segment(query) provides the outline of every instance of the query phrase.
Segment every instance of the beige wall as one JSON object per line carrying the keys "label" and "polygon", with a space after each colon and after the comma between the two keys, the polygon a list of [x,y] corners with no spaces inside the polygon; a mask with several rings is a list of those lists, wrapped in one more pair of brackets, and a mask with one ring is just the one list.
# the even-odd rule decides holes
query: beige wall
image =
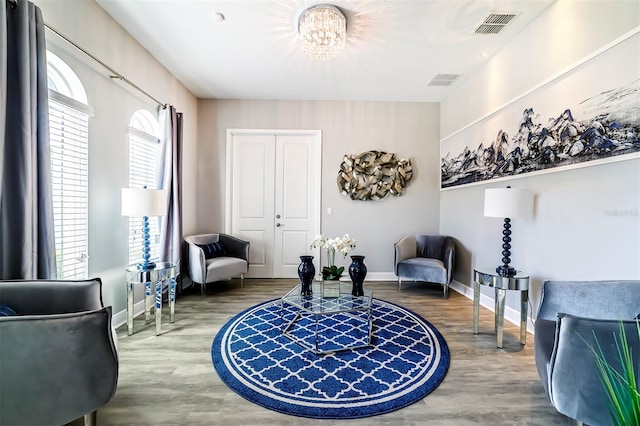
{"label": "beige wall", "polygon": [[[367,256],[365,261],[371,274],[382,273],[392,274],[393,268],[393,243],[409,232],[437,232],[439,217],[439,105],[431,103],[291,101],[200,100],[198,106],[198,203],[197,228],[201,233],[224,230],[225,179],[225,138],[227,129],[318,129],[322,131],[322,232],[332,237],[348,233],[359,241],[355,253]],[[369,149],[395,153],[402,158],[411,157],[414,168],[414,176],[405,194],[400,197],[388,196],[378,201],[354,201],[339,192],[336,181],[339,166],[345,154],[358,154]],[[333,215],[327,215],[327,207],[333,208]],[[348,260],[340,260],[344,266],[350,264]]]}
{"label": "beige wall", "polygon": [[[455,279],[466,286],[471,284],[473,267],[477,265],[496,265],[500,263],[502,221],[483,217],[484,189],[507,186],[531,188],[536,195],[534,219],[527,221],[513,220],[512,265],[531,274],[534,314],[542,282],[548,280],[640,279],[640,159],[625,161],[503,181],[442,191],[440,202],[440,231],[455,236],[459,241],[459,255]],[[441,104],[441,131],[443,138],[487,115],[521,94],[533,88],[638,27],[640,23],[640,1],[556,1],[534,22],[475,73],[467,77]],[[640,72],[640,42],[636,54],[628,59],[629,69]],[[518,295],[510,292],[506,303],[516,311],[520,308]],[[484,295],[493,300],[493,291],[483,288]],[[481,141],[470,141],[469,146],[477,146]],[[626,213],[621,215],[611,214],[617,211]]]}
{"label": "beige wall", "polygon": [[[85,88],[90,106],[96,111],[89,124],[89,277],[101,277],[104,283],[103,294],[105,304],[113,306],[115,313],[124,310],[126,306],[124,270],[128,263],[128,219],[120,215],[120,188],[128,186],[128,127],[131,116],[137,109],[145,109],[156,114],[157,104],[125,83],[109,78],[109,71],[47,29],[47,48],[65,61],[79,77]],[[163,67],[100,7],[92,0],[35,0],[36,5],[41,8],[44,20],[49,24],[162,102],[171,104],[184,114],[184,231],[189,234],[195,227],[195,171],[194,164],[196,156],[197,99]]]}
{"label": "beige wall", "polygon": [[[414,232],[440,232],[454,235],[459,241],[460,254],[456,279],[468,286],[472,264],[493,262],[497,251],[491,239],[496,232],[482,216],[483,186],[439,192],[439,140],[489,113],[501,105],[640,24],[640,3],[633,1],[557,1],[478,72],[461,80],[442,104],[421,103],[217,100],[198,100],[92,0],[35,0],[46,21],[162,101],[170,103],[184,113],[184,234],[224,229],[225,175],[225,133],[227,128],[318,129],[323,131],[322,230],[330,236],[348,232],[358,239],[357,253],[365,255],[370,272],[382,274],[392,272],[393,243],[404,234]],[[635,216],[615,217],[605,215],[607,210],[637,211],[640,203],[640,161],[636,160],[522,179],[517,183],[533,188],[537,195],[535,222],[514,229],[514,263],[532,273],[536,286],[544,279],[639,278],[640,220]],[[127,184],[127,126],[132,113],[141,107],[155,112],[156,104],[122,82],[110,80],[108,71],[47,30],[47,46],[70,65],[83,81],[96,116],[90,120],[90,275],[104,278],[106,304],[112,304],[116,313],[125,307],[124,268],[127,262],[127,219],[120,215],[119,189]],[[374,149],[393,152],[413,160],[415,176],[404,196],[373,202],[352,201],[338,192],[336,178],[341,156]],[[630,66],[638,66],[638,58],[631,58]],[[334,215],[326,215],[327,207],[333,207]],[[517,306],[510,297],[509,306]]]}

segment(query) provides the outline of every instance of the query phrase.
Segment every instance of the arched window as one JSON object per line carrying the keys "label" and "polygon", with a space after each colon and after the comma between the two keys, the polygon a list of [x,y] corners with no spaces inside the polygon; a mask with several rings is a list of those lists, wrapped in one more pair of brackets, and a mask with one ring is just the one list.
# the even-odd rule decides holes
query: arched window
{"label": "arched window", "polygon": [[52,191],[54,214],[55,244],[58,279],[85,279],[88,275],[88,118],[93,115],[93,109],[88,106],[86,93],[79,79],[69,66],[51,52],[47,52],[49,100],[50,143],[51,151]]}
{"label": "arched window", "polygon": [[48,51],[47,56],[48,74],[47,72],[48,82],[48,88],[60,95],[63,95],[87,106],[88,103],[86,93],[82,84],[77,76],[68,65],[54,54]]}
{"label": "arched window", "polygon": [[[157,118],[147,110],[137,110],[130,119],[129,134],[129,188],[157,188],[156,175],[156,167],[159,149],[159,124]],[[129,264],[136,264],[142,261],[142,218],[136,217],[129,217]],[[150,234],[150,260],[157,261],[159,254],[159,233],[158,218],[149,218]]]}

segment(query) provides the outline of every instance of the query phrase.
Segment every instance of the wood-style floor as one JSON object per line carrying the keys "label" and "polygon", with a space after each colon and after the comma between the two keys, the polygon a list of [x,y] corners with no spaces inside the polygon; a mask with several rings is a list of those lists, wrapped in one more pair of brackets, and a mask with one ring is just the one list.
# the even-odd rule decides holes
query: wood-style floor
{"label": "wood-style floor", "polygon": [[519,344],[519,327],[505,322],[504,349],[495,348],[494,313],[481,307],[479,335],[472,334],[472,301],[452,290],[447,299],[443,299],[440,285],[408,284],[398,291],[396,282],[365,282],[373,291],[374,297],[399,304],[423,316],[444,335],[451,353],[450,368],[443,382],[426,398],[398,411],[378,416],[352,420],[322,420],[301,418],[277,413],[247,401],[231,390],[219,378],[211,362],[211,344],[216,333],[233,315],[260,302],[280,297],[296,284],[296,280],[245,280],[244,289],[235,281],[210,284],[204,297],[197,290],[178,297],[176,305],[176,323],[168,324],[168,309],[163,309],[164,320],[162,336],[154,336],[154,324],[144,325],[144,315],[136,318],[133,336],[126,336],[126,325],[118,329],[120,366],[118,388],[114,398],[98,412],[98,425],[335,425],[531,425],[563,425],[569,423],[548,404],[535,367],[532,335],[528,335],[526,347]]}

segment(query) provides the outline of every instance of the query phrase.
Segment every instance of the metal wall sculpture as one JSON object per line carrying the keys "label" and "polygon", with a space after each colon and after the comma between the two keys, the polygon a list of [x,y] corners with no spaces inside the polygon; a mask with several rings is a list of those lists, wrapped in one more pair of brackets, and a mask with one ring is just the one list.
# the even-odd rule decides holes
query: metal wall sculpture
{"label": "metal wall sculpture", "polygon": [[411,180],[413,173],[410,159],[397,159],[395,154],[378,151],[368,151],[357,155],[345,155],[341,164],[337,180],[341,193],[345,195],[349,195],[352,200],[378,200],[383,198],[389,193],[398,196],[402,195],[406,189],[407,183]]}

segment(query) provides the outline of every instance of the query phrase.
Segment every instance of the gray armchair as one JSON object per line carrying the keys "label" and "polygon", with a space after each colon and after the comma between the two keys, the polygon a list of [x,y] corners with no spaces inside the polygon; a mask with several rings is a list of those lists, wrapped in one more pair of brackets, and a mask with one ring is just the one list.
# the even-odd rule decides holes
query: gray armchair
{"label": "gray armchair", "polygon": [[[573,420],[575,424],[585,423],[592,426],[612,424],[607,407],[608,401],[594,356],[587,344],[597,348],[596,339],[610,363],[618,358],[614,337],[619,331],[620,323],[625,329],[627,339],[635,357],[640,353],[640,345],[635,317],[640,313],[640,281],[592,281],[578,282],[548,281],[543,284],[541,301],[535,325],[534,347],[537,370],[550,403],[561,413]],[[640,381],[640,371],[636,371],[636,382]]]}
{"label": "gray armchair", "polygon": [[96,425],[97,410],[109,402],[116,390],[118,375],[118,360],[111,322],[112,316],[111,307],[103,307],[100,279],[78,281],[24,280],[0,281],[0,304],[6,314],[9,307],[16,315],[0,316],[0,425],[61,425],[71,422],[84,416],[85,425]]}
{"label": "gray armchair", "polygon": [[418,234],[413,234],[404,237],[394,244],[395,252],[394,271],[398,279],[398,288],[401,289],[402,280],[429,282],[442,284],[445,298],[446,297],[451,279],[454,264],[455,252],[454,241],[452,237],[440,235]]}
{"label": "gray armchair", "polygon": [[[189,269],[191,280],[201,286],[202,295],[204,295],[206,283],[215,282],[240,277],[242,288],[244,283],[244,275],[248,272],[249,264],[249,253],[250,243],[230,235],[222,233],[203,234],[184,237],[189,247]],[[214,243],[221,243],[221,246],[216,248],[219,252],[212,252],[205,247]]]}

